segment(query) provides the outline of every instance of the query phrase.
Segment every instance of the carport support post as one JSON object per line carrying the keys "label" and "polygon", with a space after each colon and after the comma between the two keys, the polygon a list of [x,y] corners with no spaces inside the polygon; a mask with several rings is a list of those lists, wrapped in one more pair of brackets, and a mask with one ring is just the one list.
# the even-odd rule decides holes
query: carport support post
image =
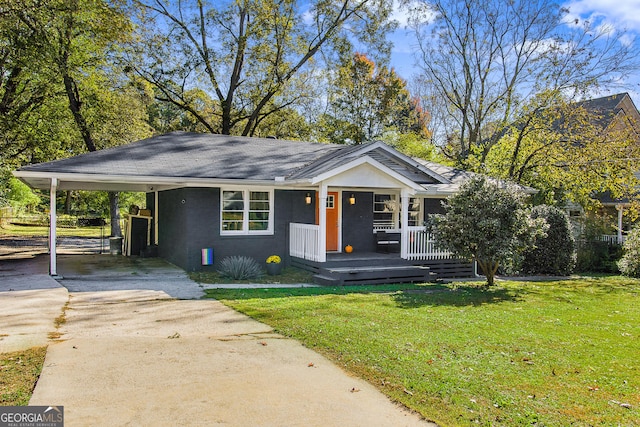
{"label": "carport support post", "polygon": [[57,267],[56,244],[56,227],[57,221],[56,206],[57,178],[51,178],[50,193],[50,220],[49,241],[50,263],[50,276],[57,276]]}

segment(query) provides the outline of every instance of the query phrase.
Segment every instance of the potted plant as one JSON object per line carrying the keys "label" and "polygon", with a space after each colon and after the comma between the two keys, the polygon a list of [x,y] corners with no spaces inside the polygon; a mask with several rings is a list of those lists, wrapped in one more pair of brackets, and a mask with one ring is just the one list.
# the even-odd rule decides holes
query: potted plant
{"label": "potted plant", "polygon": [[266,260],[266,265],[267,273],[270,275],[277,275],[281,274],[282,269],[282,265],[281,258],[277,255],[270,255]]}

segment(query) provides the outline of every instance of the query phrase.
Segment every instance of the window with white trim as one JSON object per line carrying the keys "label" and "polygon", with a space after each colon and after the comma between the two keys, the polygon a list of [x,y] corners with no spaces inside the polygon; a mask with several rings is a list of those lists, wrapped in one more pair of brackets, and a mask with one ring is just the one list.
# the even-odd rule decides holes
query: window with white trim
{"label": "window with white trim", "polygon": [[273,191],[229,190],[221,190],[221,234],[273,234]]}
{"label": "window with white trim", "polygon": [[410,198],[408,208],[408,226],[419,226],[423,225],[423,221],[421,220],[422,216],[422,205],[420,198]]}
{"label": "window with white trim", "polygon": [[398,215],[399,208],[396,196],[395,194],[386,194],[376,193],[374,196],[374,209],[373,214],[374,226],[374,230],[389,230],[398,228]]}
{"label": "window with white trim", "polygon": [[[374,221],[374,231],[383,230],[396,230],[401,228],[401,204],[396,194],[392,194],[374,193],[374,207],[373,211]],[[410,197],[408,203],[408,226],[418,226],[422,225],[422,204],[419,198]]]}

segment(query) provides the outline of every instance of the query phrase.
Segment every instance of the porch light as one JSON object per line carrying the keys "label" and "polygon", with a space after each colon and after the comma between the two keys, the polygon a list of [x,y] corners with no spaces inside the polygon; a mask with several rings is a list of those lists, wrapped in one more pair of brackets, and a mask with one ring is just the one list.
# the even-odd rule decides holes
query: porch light
{"label": "porch light", "polygon": [[310,193],[306,193],[305,202],[308,206],[309,205],[312,203],[312,199]]}
{"label": "porch light", "polygon": [[353,193],[352,193],[349,198],[349,204],[351,205],[355,205],[356,203],[356,199]]}

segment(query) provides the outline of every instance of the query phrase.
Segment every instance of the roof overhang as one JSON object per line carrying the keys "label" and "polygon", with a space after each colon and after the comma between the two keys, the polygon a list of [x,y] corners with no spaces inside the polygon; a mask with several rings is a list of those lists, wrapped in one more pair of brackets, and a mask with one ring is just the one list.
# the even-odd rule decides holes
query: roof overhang
{"label": "roof overhang", "polygon": [[[422,186],[424,190],[419,194],[427,196],[448,196],[453,195],[459,192],[460,186],[463,184],[457,184],[427,184]],[[516,188],[526,194],[532,195],[537,194],[539,190],[534,188],[522,185],[516,185]],[[492,182],[497,183],[500,187],[504,187],[507,184],[503,181],[491,179]]]}
{"label": "roof overhang", "polygon": [[423,185],[420,194],[424,196],[428,196],[445,197],[456,194],[459,190],[459,184],[426,184],[428,185]]}
{"label": "roof overhang", "polygon": [[225,185],[248,185],[271,186],[275,184],[283,184],[270,180],[221,179],[209,178],[144,176],[65,173],[40,172],[19,170],[12,173],[32,188],[49,189],[53,178],[57,179],[57,189],[62,191],[73,190],[145,192],[158,191],[184,187],[217,187]]}

